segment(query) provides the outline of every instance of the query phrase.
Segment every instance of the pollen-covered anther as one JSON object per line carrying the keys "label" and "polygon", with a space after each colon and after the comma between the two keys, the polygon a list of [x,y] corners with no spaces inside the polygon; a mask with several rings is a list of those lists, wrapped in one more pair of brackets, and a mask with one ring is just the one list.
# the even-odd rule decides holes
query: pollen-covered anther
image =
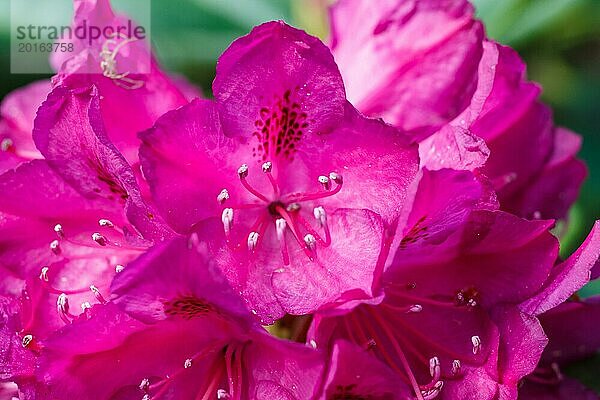
{"label": "pollen-covered anther", "polygon": [[234,213],[232,208],[224,208],[222,212],[222,221],[224,228],[225,234],[228,235],[233,225],[233,223]]}
{"label": "pollen-covered anther", "polygon": [[83,313],[92,308],[91,303],[87,302],[80,303],[82,304],[80,305]]}
{"label": "pollen-covered anther", "polygon": [[107,241],[105,237],[101,234],[98,232],[94,232],[91,237],[93,238],[91,239],[97,243],[97,244],[101,246],[105,246],[107,245]]}
{"label": "pollen-covered anther", "polygon": [[0,150],[4,152],[8,151],[14,144],[14,142],[9,138],[4,138],[0,143]]}
{"label": "pollen-covered anther", "polygon": [[59,238],[64,238],[64,232],[63,228],[61,224],[56,224],[53,229]]}
{"label": "pollen-covered anther", "polygon": [[262,164],[262,171],[265,173],[270,173],[272,170],[272,162],[268,161]]}
{"label": "pollen-covered anther", "polygon": [[119,264],[118,263],[115,267],[115,272],[118,273],[122,272],[123,271],[125,267],[123,265]]}
{"label": "pollen-covered anther", "polygon": [[321,185],[322,185],[325,190],[330,190],[331,186],[330,179],[326,176],[322,175],[318,177],[318,180]]}
{"label": "pollen-covered anther", "polygon": [[240,178],[241,179],[245,179],[248,175],[248,169],[249,169],[247,164],[242,164],[238,169],[237,173]]}
{"label": "pollen-covered anther", "polygon": [[101,304],[105,304],[106,302],[105,298],[103,297],[98,288],[94,285],[90,285],[90,289],[94,296]]}
{"label": "pollen-covered anther", "polygon": [[481,340],[479,336],[476,335],[471,337],[472,347],[473,345],[472,351],[475,355],[480,353],[482,345]]}
{"label": "pollen-covered anther", "polygon": [[286,208],[286,211],[291,212],[295,212],[300,210],[301,208],[300,204],[295,202],[294,203],[290,203]]}
{"label": "pollen-covered anther", "polygon": [[217,399],[220,400],[230,399],[231,397],[231,396],[226,390],[222,389],[218,389],[217,392]]}
{"label": "pollen-covered anther", "polygon": [[320,226],[324,226],[326,224],[327,220],[327,216],[325,211],[323,207],[321,206],[317,206],[319,207],[315,207],[313,211],[313,215],[320,225]]}
{"label": "pollen-covered anther", "polygon": [[283,240],[284,236],[285,230],[287,226],[285,219],[281,218],[280,218],[275,221],[276,229],[277,236],[278,240]]}
{"label": "pollen-covered anther", "polygon": [[430,375],[432,376],[433,380],[433,381],[437,381],[440,379],[441,373],[441,365],[440,361],[438,357],[432,357],[429,361],[429,365]]}
{"label": "pollen-covered anther", "polygon": [[457,375],[461,373],[461,370],[462,368],[460,360],[456,359],[452,361],[452,375]]}
{"label": "pollen-covered anther", "polygon": [[138,386],[140,390],[144,392],[148,392],[150,386],[150,382],[148,378],[144,378]]}
{"label": "pollen-covered anther", "polygon": [[189,358],[185,360],[184,364],[184,368],[187,369],[191,367],[192,365],[192,359],[189,359]]}
{"label": "pollen-covered anther", "polygon": [[111,228],[115,226],[114,225],[111,220],[105,219],[100,219],[98,222],[99,226],[102,227],[107,227]]}
{"label": "pollen-covered anther", "polygon": [[219,204],[223,204],[224,202],[230,198],[230,197],[229,193],[227,189],[222,189],[220,193],[217,196],[217,201]]}
{"label": "pollen-covered anther", "polygon": [[60,244],[58,240],[53,240],[50,244],[49,246],[51,251],[55,254],[57,255],[61,254],[62,250],[61,249]]}
{"label": "pollen-covered anther", "polygon": [[65,293],[62,293],[58,296],[57,301],[57,311],[61,319],[66,323],[70,323],[69,315],[69,304],[67,296]]}
{"label": "pollen-covered anther", "polygon": [[48,282],[49,279],[48,276],[49,267],[45,266],[41,268],[41,271],[39,276],[40,280],[42,280],[46,282]]}
{"label": "pollen-covered anther", "polygon": [[435,385],[430,389],[420,391],[424,400],[432,400],[437,398],[441,391],[443,387],[444,383],[443,381],[439,381],[435,383]]}
{"label": "pollen-covered anther", "polygon": [[306,234],[304,237],[304,241],[307,247],[312,251],[314,251],[316,246],[316,238],[311,234]]}
{"label": "pollen-covered anther", "polygon": [[254,251],[255,250],[258,243],[259,237],[259,233],[254,231],[253,231],[249,233],[247,241],[248,248],[250,251]]}
{"label": "pollen-covered anther", "polygon": [[28,335],[24,335],[22,339],[22,346],[26,349],[33,340],[33,336],[30,334],[26,334]]}
{"label": "pollen-covered anther", "polygon": [[329,179],[339,185],[341,185],[343,182],[343,176],[335,172],[331,172],[329,175]]}
{"label": "pollen-covered anther", "polygon": [[418,304],[414,304],[408,308],[407,313],[418,313],[422,311],[423,309],[422,305]]}

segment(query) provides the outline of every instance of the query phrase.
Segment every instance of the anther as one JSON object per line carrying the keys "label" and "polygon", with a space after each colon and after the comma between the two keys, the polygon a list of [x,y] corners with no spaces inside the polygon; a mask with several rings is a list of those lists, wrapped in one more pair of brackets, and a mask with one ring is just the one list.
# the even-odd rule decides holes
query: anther
{"label": "anther", "polygon": [[218,196],[217,197],[217,201],[219,204],[223,204],[224,202],[230,198],[229,191],[228,193],[227,189],[222,189]]}
{"label": "anther", "polygon": [[39,277],[42,280],[46,282],[48,282],[48,275],[49,267],[45,266],[46,267],[42,267],[41,270]]}
{"label": "anther", "polygon": [[295,203],[291,203],[286,207],[286,211],[290,212],[294,212],[299,211],[301,207],[299,203],[297,203],[293,202]]}
{"label": "anther", "polygon": [[86,302],[81,303],[81,308],[83,313],[84,313],[92,307],[90,303],[86,301]]}
{"label": "anther", "polygon": [[422,305],[418,304],[416,304],[411,306],[410,306],[407,311],[407,313],[418,313],[422,311],[423,309]]}
{"label": "anther", "polygon": [[452,361],[452,375],[456,375],[460,374],[461,370],[461,364],[460,360],[456,359]]}
{"label": "anther", "polygon": [[343,181],[342,175],[339,174],[335,172],[331,172],[329,175],[329,179],[336,183],[336,184],[340,185],[344,182]]}
{"label": "anther", "polygon": [[224,208],[222,214],[222,221],[224,228],[225,234],[229,234],[230,231],[233,224],[233,219],[234,215],[233,210],[232,208]]}
{"label": "anther", "polygon": [[304,241],[308,248],[312,251],[314,250],[316,245],[316,241],[315,237],[311,234],[306,234],[304,237]]}
{"label": "anther", "polygon": [[0,150],[4,152],[8,151],[13,145],[14,144],[11,138],[4,138],[0,143]]}
{"label": "anther", "polygon": [[62,239],[64,237],[64,233],[63,228],[61,224],[56,224],[54,227],[54,231],[55,231],[58,237]]}
{"label": "anther", "polygon": [[481,347],[482,345],[481,340],[479,336],[475,335],[476,336],[472,336],[471,340],[473,347],[472,352],[473,350],[473,354],[477,354],[481,351]]}
{"label": "anther", "polygon": [[94,232],[91,237],[92,237],[92,241],[93,239],[98,245],[102,246],[106,246],[107,242],[105,237],[101,234],[97,232]]}
{"label": "anther", "polygon": [[99,226],[102,227],[107,227],[111,228],[115,226],[114,225],[111,220],[105,219],[100,219],[98,222]]}
{"label": "anther", "polygon": [[33,336],[30,334],[26,334],[28,335],[23,336],[22,341],[22,345],[24,348],[28,347],[31,342],[33,341]]}
{"label": "anther", "polygon": [[119,264],[118,263],[115,267],[115,272],[118,273],[122,272],[123,271],[125,267],[123,265]]}
{"label": "anther", "polygon": [[238,169],[238,171],[237,172],[240,178],[241,179],[245,179],[248,175],[248,165],[246,164],[242,164]]}
{"label": "anther", "polygon": [[276,229],[278,240],[282,240],[284,239],[284,235],[287,224],[285,220],[286,219],[280,218],[275,221]]}
{"label": "anther", "polygon": [[98,289],[95,285],[90,285],[90,289],[93,294],[95,297],[101,304],[105,304],[106,302],[106,301]]}
{"label": "anther", "polygon": [[265,173],[270,173],[272,170],[272,162],[268,161],[262,164],[262,171]]}
{"label": "anther", "polygon": [[309,342],[310,347],[312,347],[314,349],[318,348],[317,347],[317,342],[313,339],[312,338]]}
{"label": "anther", "polygon": [[150,386],[150,382],[148,378],[144,378],[138,386],[140,390],[144,392],[148,392]]}
{"label": "anther", "polygon": [[322,206],[319,206],[314,208],[313,213],[315,218],[319,223],[322,227],[326,224],[327,220],[326,212]]}
{"label": "anther", "polygon": [[57,255],[61,254],[61,248],[58,240],[53,240],[50,244],[49,246],[51,251],[55,254]]}
{"label": "anther", "polygon": [[430,373],[434,381],[435,381],[439,380],[441,373],[441,365],[440,361],[438,357],[432,357],[429,361],[429,367]]}
{"label": "anther", "polygon": [[57,301],[57,307],[59,311],[60,312],[64,313],[68,313],[69,309],[69,304],[67,296],[65,293],[62,293],[58,296]]}
{"label": "anther", "polygon": [[259,233],[254,231],[252,231],[248,236],[247,242],[248,248],[250,251],[254,251],[257,245],[259,237]]}
{"label": "anther", "polygon": [[218,389],[217,392],[217,399],[219,400],[230,399],[231,397],[229,393],[226,390],[222,389]]}
{"label": "anther", "polygon": [[186,359],[184,363],[184,368],[187,369],[191,367],[192,365],[192,359]]}
{"label": "anther", "polygon": [[422,390],[421,393],[423,397],[424,400],[432,400],[436,398],[437,398],[443,387],[443,381],[437,381],[433,387],[433,388],[426,390]]}
{"label": "anther", "polygon": [[325,190],[329,190],[331,187],[330,181],[328,177],[322,175],[318,177],[318,180],[321,185],[322,185]]}

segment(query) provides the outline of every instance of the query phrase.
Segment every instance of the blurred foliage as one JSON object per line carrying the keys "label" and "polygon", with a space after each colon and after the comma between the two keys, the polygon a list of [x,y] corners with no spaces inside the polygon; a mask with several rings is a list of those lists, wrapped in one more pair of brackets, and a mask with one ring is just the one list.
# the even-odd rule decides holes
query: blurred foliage
{"label": "blurred foliage", "polygon": [[[600,124],[600,0],[474,0],[478,17],[485,22],[488,35],[500,42],[514,47],[527,62],[529,77],[544,86],[543,100],[553,107],[556,122],[581,134],[584,138],[584,145],[580,155],[589,165],[590,175],[582,190],[580,199],[573,208],[566,235],[562,239],[562,256],[568,255],[581,243],[594,221],[600,218]],[[152,0],[152,40],[160,60],[167,69],[184,75],[197,84],[209,95],[216,61],[219,55],[235,38],[247,33],[253,26],[268,20],[283,19],[314,34],[325,37],[327,33],[326,5],[330,0]],[[43,76],[9,74],[9,2],[1,1],[0,9],[0,98],[11,90]],[[600,390],[600,356],[566,371],[583,379],[588,385]],[[136,2],[149,0],[113,0],[116,9],[130,11],[134,17]],[[587,286],[581,293],[584,297],[600,292],[600,281]],[[63,13],[70,8],[70,0],[63,0],[64,7],[54,8],[48,12]]]}

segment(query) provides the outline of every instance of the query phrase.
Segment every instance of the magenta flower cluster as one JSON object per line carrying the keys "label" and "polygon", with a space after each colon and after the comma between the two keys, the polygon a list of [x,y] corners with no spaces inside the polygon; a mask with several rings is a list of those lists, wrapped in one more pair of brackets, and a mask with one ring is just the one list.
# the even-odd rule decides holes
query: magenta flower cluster
{"label": "magenta flower cluster", "polygon": [[[577,156],[580,136],[553,124],[550,110],[538,100],[540,88],[526,79],[524,64],[515,52],[488,39],[467,0],[341,0],[330,9],[331,37],[328,44],[280,21],[264,23],[231,44],[217,62],[212,99],[203,98],[193,86],[162,71],[153,58],[149,74],[135,74],[136,59],[151,57],[148,42],[108,39],[121,50],[107,53],[105,38],[88,45],[75,39],[76,54],[51,60],[58,72],[52,80],[34,83],[7,96],[2,103],[0,129],[0,373],[2,398],[90,400],[230,399],[235,400],[387,400],[598,399],[597,395],[560,372],[562,364],[594,353],[600,346],[600,298],[579,299],[577,290],[600,273],[600,224],[596,224],[585,243],[566,260],[559,260],[555,221],[565,219],[587,171]],[[85,20],[104,27],[126,17],[114,14],[107,0],[75,0],[74,26]]]}

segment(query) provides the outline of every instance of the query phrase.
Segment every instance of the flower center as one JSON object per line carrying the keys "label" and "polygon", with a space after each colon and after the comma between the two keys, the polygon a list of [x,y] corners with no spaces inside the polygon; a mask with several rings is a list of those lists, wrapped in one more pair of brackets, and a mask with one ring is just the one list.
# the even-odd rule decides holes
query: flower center
{"label": "flower center", "polygon": [[286,236],[291,236],[304,252],[309,259],[314,260],[318,246],[328,247],[331,243],[331,239],[325,209],[321,206],[313,207],[312,212],[316,225],[310,223],[305,217],[304,205],[308,205],[325,198],[335,195],[342,189],[343,183],[342,176],[335,172],[331,172],[328,176],[323,175],[318,178],[320,189],[313,192],[298,192],[286,194],[281,194],[280,183],[273,173],[273,164],[268,161],[262,164],[262,171],[270,183],[272,194],[267,196],[253,187],[247,180],[249,173],[249,168],[247,164],[243,164],[238,170],[238,175],[241,185],[259,202],[235,204],[231,203],[228,189],[224,189],[217,195],[217,200],[223,207],[221,216],[225,234],[229,245],[235,251],[244,247],[241,243],[234,244],[232,238],[232,231],[235,215],[249,209],[262,209],[246,236],[247,249],[254,253],[270,227],[274,227],[284,265],[290,265],[290,260]]}

